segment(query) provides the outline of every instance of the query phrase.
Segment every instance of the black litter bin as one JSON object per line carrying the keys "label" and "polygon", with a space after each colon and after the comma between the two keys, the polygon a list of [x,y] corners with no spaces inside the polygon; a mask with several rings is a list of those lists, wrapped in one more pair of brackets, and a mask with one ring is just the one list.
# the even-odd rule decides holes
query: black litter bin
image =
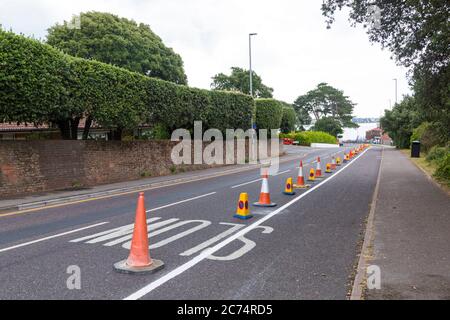
{"label": "black litter bin", "polygon": [[420,141],[413,141],[411,147],[411,157],[419,158],[420,156]]}

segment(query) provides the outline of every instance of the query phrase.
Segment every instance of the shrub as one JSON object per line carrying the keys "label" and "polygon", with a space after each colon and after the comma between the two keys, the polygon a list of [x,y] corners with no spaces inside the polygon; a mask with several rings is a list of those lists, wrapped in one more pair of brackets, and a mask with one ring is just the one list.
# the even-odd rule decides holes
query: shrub
{"label": "shrub", "polygon": [[410,142],[418,140],[421,144],[421,147],[424,152],[428,152],[432,147],[439,144],[440,140],[439,135],[435,127],[432,123],[428,122],[424,122],[413,130],[411,135]]}
{"label": "shrub", "polygon": [[[227,128],[237,128],[248,129],[251,124],[251,119],[255,112],[254,100],[249,96],[237,93],[205,90],[184,86],[153,78],[104,63],[69,56],[50,46],[28,38],[0,30],[0,106],[0,122],[54,123],[58,125],[64,138],[76,140],[79,120],[85,116],[87,123],[94,122],[106,128],[115,129],[119,138],[123,130],[132,130],[140,125],[157,123],[167,132],[179,128],[193,129],[193,125],[196,120],[204,122],[203,130],[213,127],[223,130]],[[280,123],[275,123],[273,128],[278,128]]]}
{"label": "shrub", "polygon": [[426,157],[426,160],[429,161],[439,161],[444,158],[449,151],[449,149],[444,147],[441,147],[435,146],[431,148]]}
{"label": "shrub", "polygon": [[283,112],[280,129],[282,133],[287,133],[294,130],[297,122],[297,116],[295,111],[292,106],[284,106],[283,108]]}
{"label": "shrub", "polygon": [[290,138],[295,140],[293,141],[298,141],[300,145],[308,146],[312,143],[323,143],[336,144],[337,142],[336,138],[325,132],[317,131],[303,131],[299,132],[293,132],[286,134],[280,134],[280,138]]}
{"label": "shrub", "polygon": [[253,98],[250,96],[239,93],[214,90],[209,92],[209,94],[211,101],[211,105],[206,118],[206,123],[208,128],[216,128],[224,132],[227,129],[236,129],[240,128],[244,130],[251,128],[251,121],[252,117],[255,112],[255,104]]}
{"label": "shrub", "polygon": [[439,160],[438,162],[438,166],[434,174],[435,177],[440,180],[443,181],[450,187],[450,152],[447,152],[444,157]]}
{"label": "shrub", "polygon": [[278,101],[274,99],[255,99],[256,109],[256,121],[257,129],[268,129],[266,130],[274,129],[278,129],[280,128],[283,112],[282,104]]}

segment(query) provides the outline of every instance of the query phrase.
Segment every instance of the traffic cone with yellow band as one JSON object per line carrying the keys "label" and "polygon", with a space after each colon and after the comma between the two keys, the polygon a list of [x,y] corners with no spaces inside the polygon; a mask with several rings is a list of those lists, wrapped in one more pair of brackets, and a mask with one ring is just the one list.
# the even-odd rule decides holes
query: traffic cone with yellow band
{"label": "traffic cone with yellow band", "polygon": [[332,173],[331,169],[331,165],[332,164],[328,163],[327,162],[326,167],[325,173]]}
{"label": "traffic cone with yellow band", "polygon": [[336,157],[336,166],[341,166],[341,159],[338,155],[338,157]]}
{"label": "traffic cone with yellow band", "polygon": [[250,213],[248,198],[248,194],[246,193],[241,193],[238,201],[236,213],[233,217],[244,220],[249,219],[253,217]]}

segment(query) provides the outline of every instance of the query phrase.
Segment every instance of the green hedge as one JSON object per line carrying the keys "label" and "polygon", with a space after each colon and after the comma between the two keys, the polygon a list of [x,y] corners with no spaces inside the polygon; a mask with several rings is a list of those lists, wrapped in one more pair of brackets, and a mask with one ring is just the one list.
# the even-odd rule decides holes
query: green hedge
{"label": "green hedge", "polygon": [[322,143],[337,144],[337,142],[336,138],[329,134],[325,132],[317,131],[304,131],[300,132],[293,132],[286,134],[280,134],[280,138],[290,138],[295,140],[293,141],[298,141],[300,145],[306,146],[310,146],[311,143]]}
{"label": "green hedge", "polygon": [[237,93],[203,90],[152,78],[101,62],[72,57],[50,46],[35,40],[0,30],[0,122],[8,122],[49,123],[58,125],[62,132],[69,126],[77,130],[79,118],[86,117],[106,128],[132,129],[142,124],[158,125],[170,131],[179,128],[192,129],[194,121],[204,121],[203,130],[213,127],[221,129],[249,128],[254,110],[254,102],[252,97]]}
{"label": "green hedge", "polygon": [[283,106],[283,113],[281,122],[280,129],[282,133],[288,133],[295,130],[295,127],[297,123],[297,115],[293,107],[291,106]]}
{"label": "green hedge", "polygon": [[256,121],[257,129],[266,129],[268,130],[273,129],[279,129],[280,127],[283,114],[283,106],[281,102],[274,99],[263,99],[255,99],[256,111]]}

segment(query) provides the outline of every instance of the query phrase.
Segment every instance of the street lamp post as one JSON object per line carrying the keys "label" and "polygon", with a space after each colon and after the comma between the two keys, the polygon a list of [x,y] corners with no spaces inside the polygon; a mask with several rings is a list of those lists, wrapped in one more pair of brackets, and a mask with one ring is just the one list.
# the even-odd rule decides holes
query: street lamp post
{"label": "street lamp post", "polygon": [[392,79],[395,81],[395,103],[396,105],[398,101],[397,100],[397,78]]}
{"label": "street lamp post", "polygon": [[[249,33],[249,92],[251,97],[253,97],[252,76],[252,62],[251,43],[251,37],[257,35],[257,33]],[[251,157],[252,162],[257,159],[256,155],[255,132],[255,122],[254,115],[252,115],[251,127],[252,131],[251,148]]]}
{"label": "street lamp post", "polygon": [[252,62],[251,45],[251,37],[257,35],[257,33],[250,33],[249,36],[249,79],[250,77],[249,83],[250,95],[253,97],[252,77]]}

